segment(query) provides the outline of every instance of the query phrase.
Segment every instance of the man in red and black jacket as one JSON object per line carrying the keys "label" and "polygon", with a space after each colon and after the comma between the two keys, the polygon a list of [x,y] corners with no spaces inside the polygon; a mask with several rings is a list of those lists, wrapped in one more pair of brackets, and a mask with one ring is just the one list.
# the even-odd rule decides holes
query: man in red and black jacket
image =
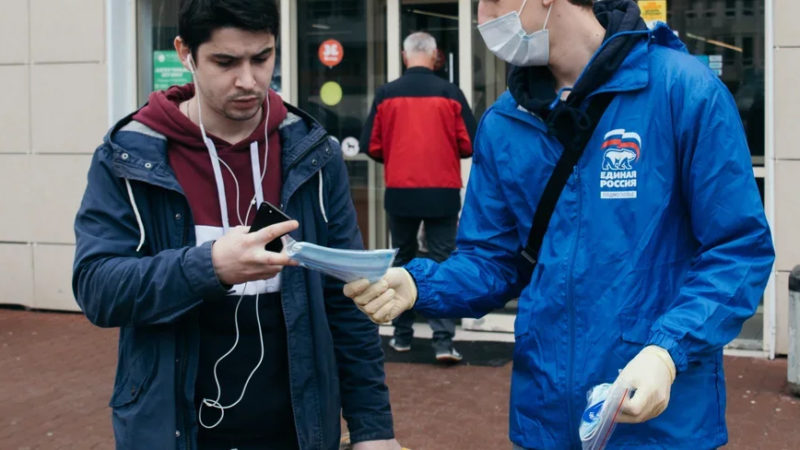
{"label": "man in red and black jacket", "polygon": [[[370,157],[385,164],[385,207],[388,215],[393,245],[399,247],[396,264],[403,265],[418,255],[417,233],[422,222],[424,227],[428,256],[438,262],[445,260],[454,249],[462,183],[459,159],[472,156],[472,142],[476,127],[475,120],[463,94],[457,86],[442,79],[433,73],[437,58],[436,40],[425,32],[415,32],[404,40],[403,59],[407,69],[402,77],[379,88],[361,137],[360,147],[367,150]],[[454,322],[449,319],[428,319],[433,332],[433,344],[437,360],[457,362],[462,356],[453,348]],[[413,313],[409,311],[394,320],[395,332],[390,345],[397,351],[408,351],[413,337]]]}

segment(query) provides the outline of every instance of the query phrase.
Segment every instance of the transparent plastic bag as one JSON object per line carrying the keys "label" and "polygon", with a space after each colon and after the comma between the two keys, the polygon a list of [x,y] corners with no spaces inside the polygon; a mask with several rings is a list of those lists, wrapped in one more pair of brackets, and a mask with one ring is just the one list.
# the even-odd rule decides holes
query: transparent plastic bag
{"label": "transparent plastic bag", "polygon": [[583,450],[603,450],[615,429],[617,417],[621,409],[623,401],[631,390],[618,383],[605,383],[593,387],[587,393],[587,406],[582,416],[579,431]]}
{"label": "transparent plastic bag", "polygon": [[378,281],[392,265],[398,250],[394,249],[366,250],[354,250],[330,248],[307,242],[297,241],[287,236],[283,240],[285,250],[290,258],[298,262],[303,267],[314,270],[347,282],[365,278],[372,283]]}

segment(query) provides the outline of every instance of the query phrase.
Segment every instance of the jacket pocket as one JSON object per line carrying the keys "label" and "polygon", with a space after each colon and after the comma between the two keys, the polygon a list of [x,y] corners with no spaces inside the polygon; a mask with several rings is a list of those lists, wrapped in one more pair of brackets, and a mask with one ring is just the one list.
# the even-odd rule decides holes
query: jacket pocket
{"label": "jacket pocket", "polygon": [[638,344],[643,345],[650,337],[653,321],[649,319],[631,316],[621,316],[621,329],[622,333],[621,337],[622,341],[633,344]]}
{"label": "jacket pocket", "polygon": [[620,338],[613,351],[618,360],[619,368],[623,368],[627,363],[640,352],[650,337],[653,321],[648,318],[644,318],[633,316],[628,316],[622,315],[619,319]]}
{"label": "jacket pocket", "polygon": [[156,360],[154,352],[149,349],[145,349],[138,352],[128,361],[121,356],[117,371],[123,371],[118,382],[115,386],[109,405],[111,408],[119,408],[133,403],[140,397],[142,393],[149,385],[155,372]]}

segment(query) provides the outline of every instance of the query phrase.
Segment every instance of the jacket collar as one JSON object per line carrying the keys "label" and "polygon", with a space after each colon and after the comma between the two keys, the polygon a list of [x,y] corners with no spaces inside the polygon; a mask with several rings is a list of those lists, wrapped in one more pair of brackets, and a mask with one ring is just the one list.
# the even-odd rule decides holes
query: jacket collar
{"label": "jacket collar", "polygon": [[[116,176],[148,183],[184,194],[168,162],[167,151],[167,141],[164,136],[145,126],[132,120],[135,111],[116,123],[107,133],[103,141],[110,150],[110,164]],[[281,139],[281,155],[284,178],[284,185],[292,175],[291,171],[302,169],[303,163],[317,145],[327,137],[327,132],[318,122],[305,112],[291,105],[284,103],[289,113],[279,127]],[[329,150],[316,158],[309,159],[310,168],[321,167],[333,155]]]}
{"label": "jacket collar", "polygon": [[434,74],[434,72],[430,69],[426,67],[420,66],[415,66],[408,68],[404,73],[404,75],[409,74]]}
{"label": "jacket collar", "polygon": [[[645,88],[650,82],[649,71],[650,67],[649,54],[650,48],[655,45],[669,48],[683,52],[687,52],[685,45],[678,39],[670,28],[664,24],[658,24],[654,29],[630,31],[618,33],[607,39],[595,53],[590,64],[609,42],[623,35],[634,34],[639,34],[647,38],[639,39],[622,62],[619,67],[608,80],[596,87],[587,97],[588,98],[600,93],[609,92],[631,92]],[[543,118],[535,111],[520,104],[510,91],[500,97],[492,109],[505,115],[523,120],[529,123],[537,122],[541,123]],[[586,76],[584,71],[580,77]],[[541,128],[546,129],[543,123]]]}

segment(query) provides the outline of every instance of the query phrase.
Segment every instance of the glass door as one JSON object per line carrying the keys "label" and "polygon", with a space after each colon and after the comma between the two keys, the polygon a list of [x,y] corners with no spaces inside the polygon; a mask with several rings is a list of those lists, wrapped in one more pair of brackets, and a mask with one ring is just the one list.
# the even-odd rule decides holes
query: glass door
{"label": "glass door", "polygon": [[459,21],[457,0],[440,1],[401,0],[401,41],[410,34],[417,31],[423,31],[429,33],[436,39],[438,54],[437,62],[434,70],[436,74],[452,83],[458,85],[459,79],[459,52],[458,29]]}
{"label": "glass door", "polygon": [[383,206],[382,167],[359,152],[358,139],[367,116],[377,87],[386,82],[386,18],[387,10],[385,0],[298,0],[296,15],[298,106],[312,115],[341,143],[349,174],[352,195],[365,245],[369,248],[384,247],[388,244]]}

